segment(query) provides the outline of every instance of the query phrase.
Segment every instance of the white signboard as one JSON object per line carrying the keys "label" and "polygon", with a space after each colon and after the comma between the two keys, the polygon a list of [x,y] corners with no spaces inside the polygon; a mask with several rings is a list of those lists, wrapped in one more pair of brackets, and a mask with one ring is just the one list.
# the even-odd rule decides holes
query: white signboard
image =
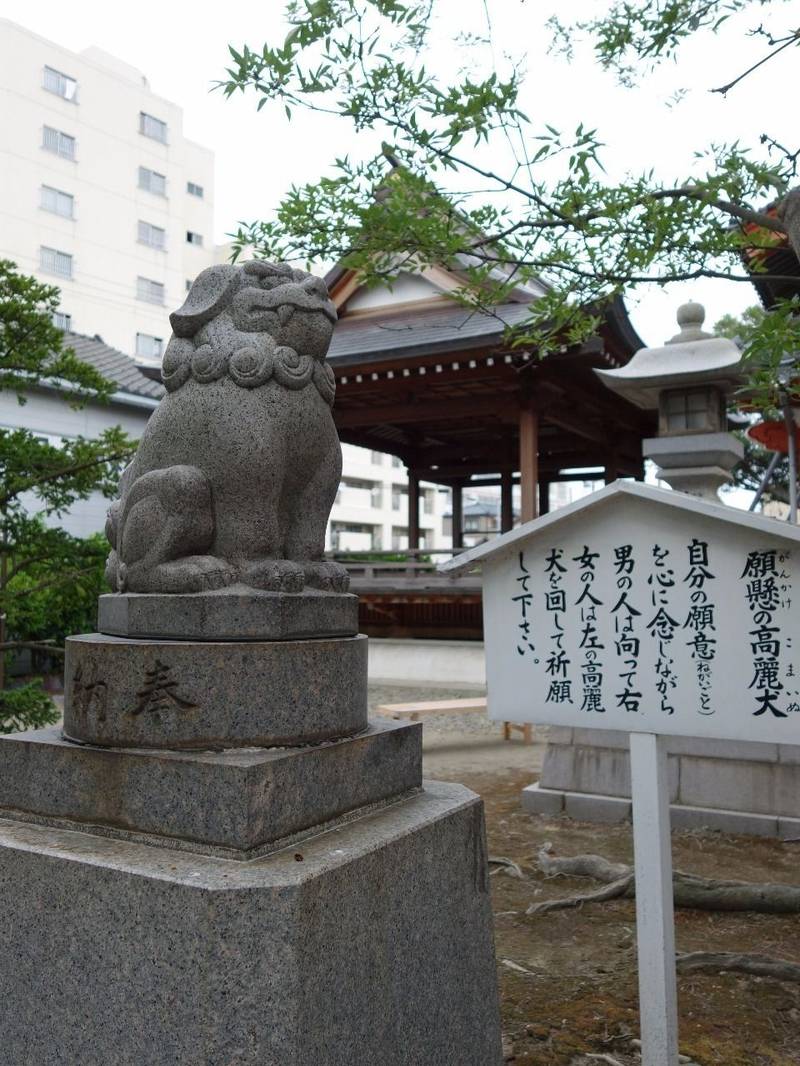
{"label": "white signboard", "polygon": [[663,734],[788,743],[800,742],[800,598],[799,542],[794,527],[643,486],[620,483],[568,509],[543,518],[483,548],[483,598],[490,715],[493,719]]}
{"label": "white signboard", "polygon": [[481,561],[489,714],[497,720],[621,730],[630,733],[642,1050],[643,1066],[678,1066],[678,1042],[667,760],[664,735],[800,744],[800,616],[795,591],[795,564],[800,564],[799,528],[640,484],[618,482],[560,511],[543,517],[454,559],[441,570],[459,570]]}

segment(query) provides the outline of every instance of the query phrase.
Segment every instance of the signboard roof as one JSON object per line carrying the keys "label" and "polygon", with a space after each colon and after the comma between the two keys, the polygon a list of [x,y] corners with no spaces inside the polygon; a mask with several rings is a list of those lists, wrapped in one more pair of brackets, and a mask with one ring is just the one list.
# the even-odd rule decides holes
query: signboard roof
{"label": "signboard roof", "polygon": [[487,542],[451,558],[437,567],[438,571],[456,573],[472,569],[476,563],[482,562],[516,546],[519,542],[544,535],[551,536],[553,526],[566,521],[575,516],[601,507],[618,496],[630,496],[669,508],[682,510],[690,514],[703,515],[720,522],[751,529],[755,532],[762,533],[800,542],[800,527],[768,517],[707,502],[684,493],[659,488],[634,481],[615,481],[609,485],[558,510],[537,518]]}

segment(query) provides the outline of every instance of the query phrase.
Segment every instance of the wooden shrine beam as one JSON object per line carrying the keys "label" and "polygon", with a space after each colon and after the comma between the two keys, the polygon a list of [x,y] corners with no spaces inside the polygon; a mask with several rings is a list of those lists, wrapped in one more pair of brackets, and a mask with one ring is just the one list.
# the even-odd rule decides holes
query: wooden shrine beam
{"label": "wooden shrine beam", "polygon": [[564,411],[545,404],[542,408],[542,421],[554,425],[584,439],[590,440],[594,443],[605,444],[606,440],[606,432],[600,426],[570,414]]}
{"label": "wooden shrine beam", "polygon": [[[443,385],[464,383],[470,385],[494,382],[505,387],[518,385],[518,373],[512,364],[506,364],[500,356],[491,365],[487,365],[486,357],[482,356],[475,360],[477,366],[471,367],[466,357],[450,357],[432,362],[428,360],[413,366],[386,367],[380,364],[357,369],[355,373],[362,380],[356,380],[353,370],[334,367],[337,379],[338,397],[345,399],[352,397],[363,398],[365,394],[392,394],[417,387],[421,384]],[[458,364],[457,369],[453,369],[453,364]]]}
{"label": "wooden shrine beam", "polygon": [[[410,435],[402,428],[390,437],[374,431],[380,427],[364,427],[344,428],[339,425],[334,410],[334,421],[341,441],[370,449],[380,449],[397,455],[402,458],[412,449],[413,445]],[[395,439],[398,435],[401,439]]]}
{"label": "wooden shrine beam", "polygon": [[373,426],[383,424],[416,423],[422,427],[426,422],[449,421],[466,418],[489,416],[508,421],[510,417],[508,402],[502,402],[497,398],[486,399],[454,398],[449,400],[399,404],[367,406],[360,408],[346,408],[334,411],[334,417],[337,427],[344,429]]}
{"label": "wooden shrine beam", "polygon": [[[571,482],[589,480],[603,481],[603,471],[601,467],[589,473],[583,472],[579,473],[561,474],[554,472],[546,478],[540,478],[540,485],[545,481],[550,485],[561,482]],[[459,479],[457,483],[466,488],[502,487],[502,474],[496,477],[482,478],[475,480],[465,480]],[[452,479],[438,479],[426,475],[424,480],[452,487],[456,482]],[[520,484],[519,474],[512,477],[512,485]],[[623,476],[633,476],[631,473]]]}
{"label": "wooden shrine beam", "polygon": [[571,410],[578,408],[594,411],[605,423],[611,418],[622,432],[633,434],[639,439],[654,432],[654,420],[652,415],[622,400],[596,379],[589,385],[585,380],[582,382],[573,377],[567,380],[555,373],[555,366],[548,367],[543,364],[535,377],[537,390],[546,388],[560,396],[564,404],[568,404]]}
{"label": "wooden shrine beam", "polygon": [[[467,481],[470,477],[481,474],[498,475],[495,483],[499,484],[503,465],[496,462],[485,463],[445,464],[430,466],[418,463],[413,464],[418,476],[426,481],[451,482],[455,480]],[[581,468],[602,469],[603,461],[590,454],[583,452],[578,454],[572,453],[551,456],[539,453],[539,477],[549,477],[551,481],[566,480],[559,475],[559,471],[572,468]],[[626,476],[635,469],[635,464],[626,464]],[[575,475],[577,479],[584,475]]]}
{"label": "wooden shrine beam", "polygon": [[[462,447],[454,446],[431,447],[424,444],[416,454],[416,462],[412,465],[430,470],[436,467],[441,471],[447,470],[452,478],[462,473],[466,476],[472,473],[498,473],[504,469],[519,469],[518,441],[515,437],[511,442],[513,446],[510,452],[503,442],[491,439]],[[604,453],[598,455],[598,450],[580,439],[563,435],[552,437],[539,432],[539,449],[540,465],[557,463],[561,467],[603,465]]]}

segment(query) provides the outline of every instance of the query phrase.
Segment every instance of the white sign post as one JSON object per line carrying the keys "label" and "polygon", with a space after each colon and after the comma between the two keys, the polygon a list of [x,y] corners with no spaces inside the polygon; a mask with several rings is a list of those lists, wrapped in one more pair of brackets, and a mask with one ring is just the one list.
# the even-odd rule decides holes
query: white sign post
{"label": "white sign post", "polygon": [[794,604],[794,556],[800,557],[800,529],[771,520],[636,483],[618,482],[570,506],[527,524],[448,562],[441,570],[461,570],[480,562],[483,570],[483,599],[489,714],[495,720],[630,732],[640,996],[640,1019],[644,1066],[677,1066],[678,1057],[672,875],[669,824],[669,787],[663,737],[676,736],[800,744],[800,612]]}
{"label": "white sign post", "polygon": [[666,753],[663,738],[651,733],[630,733],[630,743],[633,814],[640,1022],[643,1062],[649,1066],[675,1066],[678,1061],[677,989],[676,983],[671,845]]}

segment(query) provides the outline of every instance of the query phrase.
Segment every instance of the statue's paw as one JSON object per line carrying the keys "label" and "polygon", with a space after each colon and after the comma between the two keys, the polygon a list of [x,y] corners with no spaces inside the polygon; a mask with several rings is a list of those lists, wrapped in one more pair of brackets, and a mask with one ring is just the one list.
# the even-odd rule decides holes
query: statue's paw
{"label": "statue's paw", "polygon": [[211,591],[226,587],[238,581],[238,571],[225,561],[213,556],[188,556],[177,560],[148,567],[141,563],[132,565],[126,569],[126,590],[135,592],[188,593]]}
{"label": "statue's paw", "polygon": [[329,591],[344,593],[348,591],[350,580],[350,576],[346,568],[340,564],[334,562],[324,561],[304,564],[305,582],[308,587]]}
{"label": "statue's paw", "polygon": [[305,585],[305,574],[302,566],[289,560],[264,560],[251,563],[244,567],[242,573],[242,580],[251,587],[267,591],[294,593],[302,592]]}

